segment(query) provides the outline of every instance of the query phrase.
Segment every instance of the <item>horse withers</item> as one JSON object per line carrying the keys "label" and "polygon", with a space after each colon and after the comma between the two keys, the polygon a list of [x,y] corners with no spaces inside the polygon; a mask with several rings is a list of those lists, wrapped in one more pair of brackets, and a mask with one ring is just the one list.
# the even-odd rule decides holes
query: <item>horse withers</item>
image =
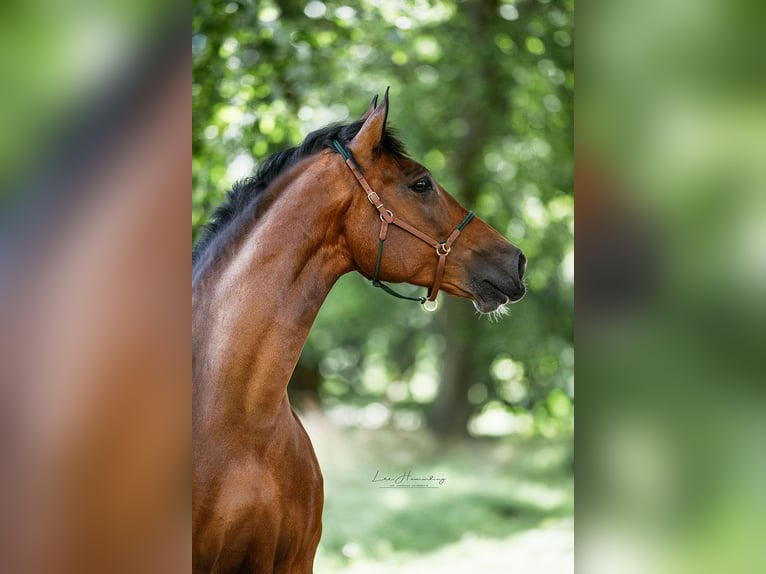
{"label": "horse withers", "polygon": [[218,209],[193,252],[192,303],[193,398],[193,564],[196,573],[311,573],[322,526],[323,488],[321,471],[309,438],[287,399],[287,385],[317,312],[339,276],[356,270],[390,293],[399,295],[383,282],[404,282],[429,288],[427,296],[415,299],[427,306],[434,304],[438,290],[472,300],[479,313],[495,312],[523,297],[526,260],[522,252],[452,198],[424,166],[412,160],[386,126],[389,106],[388,90],[379,106],[376,97],[360,121],[311,132],[300,145],[267,158],[255,176],[236,185]]}

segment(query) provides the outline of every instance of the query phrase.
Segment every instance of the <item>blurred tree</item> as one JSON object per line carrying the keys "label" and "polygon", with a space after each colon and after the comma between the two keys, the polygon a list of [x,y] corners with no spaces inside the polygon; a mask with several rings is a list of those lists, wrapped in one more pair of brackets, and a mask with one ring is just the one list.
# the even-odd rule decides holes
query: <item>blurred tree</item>
{"label": "blurred tree", "polygon": [[[455,165],[454,176],[456,184],[455,193],[469,205],[475,205],[486,178],[484,156],[496,130],[493,126],[501,125],[496,119],[506,117],[507,102],[502,89],[508,83],[501,78],[505,70],[495,62],[495,27],[498,5],[497,0],[478,0],[459,5],[461,18],[455,20],[463,24],[454,33],[457,41],[449,45],[447,57],[451,60],[460,57],[455,52],[470,47],[473,72],[469,87],[458,92],[455,109],[462,110],[461,116],[466,128],[456,142],[459,151]],[[451,299],[446,302],[448,309],[443,327],[449,351],[444,361],[438,395],[428,415],[428,426],[440,436],[466,435],[472,407],[467,399],[469,390],[476,378],[477,363],[473,348],[481,327],[467,306]]]}
{"label": "blurred tree", "polygon": [[[540,23],[538,11],[541,4],[526,3],[528,17],[519,24],[509,24],[505,19],[496,17],[505,5],[505,16],[518,16],[513,4],[502,5],[496,0],[478,0],[459,4],[459,17],[454,20],[459,25],[451,32],[456,41],[446,45],[448,61],[459,61],[461,52],[470,54],[465,68],[470,71],[471,82],[456,95],[455,109],[459,110],[465,129],[457,141],[458,153],[454,171],[457,195],[470,205],[475,205],[479,200],[481,190],[487,186],[487,168],[485,160],[493,142],[507,134],[507,125],[501,119],[508,117],[508,109],[512,104],[506,96],[508,88],[514,86],[513,72],[518,69],[497,61],[498,43],[502,44],[506,38],[520,38],[529,30],[536,30],[540,35],[525,38],[525,44],[551,34],[549,26],[532,26]],[[448,311],[444,329],[450,351],[445,358],[438,395],[428,415],[429,427],[442,436],[465,436],[472,407],[467,399],[469,390],[481,376],[477,368],[486,372],[486,364],[477,363],[474,345],[482,339],[481,327],[465,305],[450,299],[447,303]],[[533,68],[538,62],[539,48],[522,52],[514,59],[514,66],[524,65]]]}
{"label": "blurred tree", "polygon": [[[425,423],[441,435],[571,432],[573,393],[572,311],[573,263],[572,134],[572,58],[573,2],[569,0],[471,1],[395,0],[391,2],[289,1],[271,2],[196,0],[193,19],[193,237],[234,180],[246,176],[272,152],[297,143],[313,128],[359,118],[371,96],[391,85],[392,107],[389,123],[398,127],[413,156],[430,168],[449,191],[525,251],[529,259],[527,297],[499,324],[477,319],[469,302],[447,297],[435,317],[369,288],[359,276],[342,277],[325,303],[305,348],[290,391],[302,388],[304,396],[320,397],[326,409],[353,406],[361,409],[373,402],[385,407],[389,424],[412,429]],[[386,305],[386,323],[377,320],[381,304]]]}

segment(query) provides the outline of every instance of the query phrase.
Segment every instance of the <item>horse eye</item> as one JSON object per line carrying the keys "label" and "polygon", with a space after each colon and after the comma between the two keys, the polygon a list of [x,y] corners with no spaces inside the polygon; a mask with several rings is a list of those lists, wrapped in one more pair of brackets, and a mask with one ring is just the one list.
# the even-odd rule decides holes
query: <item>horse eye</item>
{"label": "horse eye", "polygon": [[422,178],[416,182],[411,186],[414,191],[421,193],[431,189],[432,188],[431,183],[429,178]]}

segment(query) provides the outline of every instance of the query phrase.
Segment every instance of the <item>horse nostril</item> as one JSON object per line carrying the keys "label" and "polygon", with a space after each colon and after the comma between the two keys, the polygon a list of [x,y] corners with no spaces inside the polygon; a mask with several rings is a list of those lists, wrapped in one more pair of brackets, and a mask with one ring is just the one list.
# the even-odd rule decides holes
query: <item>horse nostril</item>
{"label": "horse nostril", "polygon": [[518,258],[518,276],[520,281],[522,280],[526,269],[527,260],[525,255],[521,251]]}

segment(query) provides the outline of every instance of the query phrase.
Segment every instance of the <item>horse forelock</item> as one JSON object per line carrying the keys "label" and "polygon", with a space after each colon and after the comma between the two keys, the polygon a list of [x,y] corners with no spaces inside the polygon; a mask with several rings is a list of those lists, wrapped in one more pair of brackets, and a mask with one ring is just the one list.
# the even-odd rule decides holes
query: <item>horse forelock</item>
{"label": "horse forelock", "polygon": [[[194,268],[203,254],[228,230],[245,223],[237,217],[245,212],[247,208],[262,197],[266,189],[283,173],[298,162],[331,146],[333,140],[338,140],[344,145],[349,143],[362,127],[364,121],[360,120],[350,124],[334,124],[312,132],[297,146],[270,155],[263,161],[254,175],[243,179],[234,184],[224,200],[213,212],[192,252],[192,263]],[[398,138],[394,129],[387,128],[381,141],[381,148],[396,156],[408,157],[407,149]]]}

